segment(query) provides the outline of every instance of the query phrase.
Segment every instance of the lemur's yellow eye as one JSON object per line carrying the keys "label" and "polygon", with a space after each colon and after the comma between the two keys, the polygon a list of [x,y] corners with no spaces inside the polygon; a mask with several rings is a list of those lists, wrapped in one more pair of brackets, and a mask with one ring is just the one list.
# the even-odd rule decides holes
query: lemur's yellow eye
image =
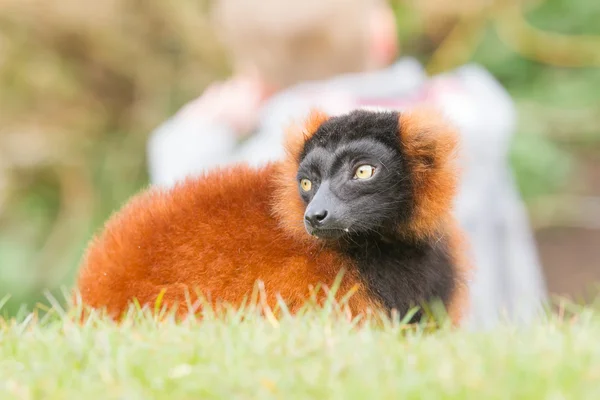
{"label": "lemur's yellow eye", "polygon": [[306,179],[302,179],[300,183],[302,190],[306,192],[310,191],[312,187],[312,183],[310,180]]}
{"label": "lemur's yellow eye", "polygon": [[376,168],[370,165],[361,165],[356,169],[354,177],[356,179],[368,179],[372,177],[374,173],[375,169]]}

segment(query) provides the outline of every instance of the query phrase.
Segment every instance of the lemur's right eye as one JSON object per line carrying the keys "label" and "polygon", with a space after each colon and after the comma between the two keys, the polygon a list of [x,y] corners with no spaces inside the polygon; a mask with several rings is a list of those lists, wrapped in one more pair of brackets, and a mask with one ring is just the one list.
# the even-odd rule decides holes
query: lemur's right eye
{"label": "lemur's right eye", "polygon": [[375,167],[368,165],[365,164],[358,167],[355,172],[354,179],[364,180],[372,177],[374,173],[375,169]]}
{"label": "lemur's right eye", "polygon": [[302,179],[300,183],[301,187],[303,191],[308,192],[310,191],[312,187],[312,183],[310,180],[306,179]]}

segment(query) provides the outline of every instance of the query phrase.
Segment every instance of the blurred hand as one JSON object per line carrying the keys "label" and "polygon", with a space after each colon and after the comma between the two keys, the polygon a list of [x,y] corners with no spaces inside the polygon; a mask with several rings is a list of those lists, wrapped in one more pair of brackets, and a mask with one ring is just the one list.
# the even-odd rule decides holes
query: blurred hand
{"label": "blurred hand", "polygon": [[243,76],[235,76],[226,81],[214,83],[208,87],[200,97],[187,104],[180,112],[191,118],[198,116],[211,119],[216,122],[228,125],[240,136],[244,136],[253,130],[258,123],[259,111],[267,96],[266,87],[260,80]]}

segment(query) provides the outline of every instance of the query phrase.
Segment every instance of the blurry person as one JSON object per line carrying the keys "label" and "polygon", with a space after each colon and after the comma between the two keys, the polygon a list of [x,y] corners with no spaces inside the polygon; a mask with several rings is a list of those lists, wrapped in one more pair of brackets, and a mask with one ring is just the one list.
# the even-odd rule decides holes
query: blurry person
{"label": "blurry person", "polygon": [[215,10],[215,21],[234,62],[234,75],[227,81],[214,84],[151,134],[148,147],[150,177],[153,184],[167,187],[186,177],[200,174],[208,169],[239,162],[259,165],[281,157],[283,132],[290,122],[305,116],[311,108],[318,107],[333,115],[361,107],[407,109],[421,103],[435,105],[460,128],[462,137],[464,176],[456,207],[457,217],[468,233],[476,264],[475,274],[471,284],[472,307],[469,321],[474,327],[487,328],[505,319],[517,322],[528,322],[540,312],[546,299],[545,285],[526,211],[516,188],[508,163],[508,152],[516,118],[514,106],[509,96],[487,71],[476,65],[468,65],[440,76],[428,77],[420,64],[412,58],[396,59],[398,51],[395,20],[392,10],[384,0],[303,0],[263,0],[259,9],[254,0],[220,0]]}

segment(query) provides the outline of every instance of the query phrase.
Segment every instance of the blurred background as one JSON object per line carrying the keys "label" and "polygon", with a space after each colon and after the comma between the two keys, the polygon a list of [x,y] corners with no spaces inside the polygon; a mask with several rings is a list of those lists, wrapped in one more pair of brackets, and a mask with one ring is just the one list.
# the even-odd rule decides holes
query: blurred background
{"label": "blurred background", "polygon": [[[12,297],[1,313],[13,314],[44,302],[44,288],[57,292],[71,284],[84,248],[94,231],[133,194],[148,185],[145,145],[150,132],[187,102],[198,96],[207,85],[230,74],[231,66],[208,21],[208,0],[107,0],[87,3],[76,0],[0,0],[0,300],[9,292]],[[512,146],[511,161],[534,226],[549,292],[585,300],[595,295],[595,282],[600,282],[600,23],[599,0],[393,0],[402,55],[416,56],[434,74],[474,61],[486,67],[510,92],[519,110],[519,129]]]}

